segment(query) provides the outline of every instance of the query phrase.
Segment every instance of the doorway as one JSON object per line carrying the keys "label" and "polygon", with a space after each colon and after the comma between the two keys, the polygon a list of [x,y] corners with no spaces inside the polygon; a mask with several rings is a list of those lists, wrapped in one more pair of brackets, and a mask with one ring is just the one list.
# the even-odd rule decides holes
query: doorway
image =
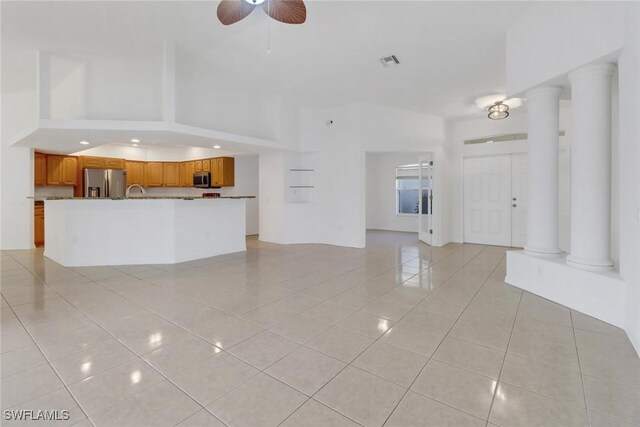
{"label": "doorway", "polygon": [[472,243],[514,247],[524,247],[526,241],[528,168],[526,153],[516,153],[490,156],[464,157],[464,183],[463,187],[464,219],[464,242]]}

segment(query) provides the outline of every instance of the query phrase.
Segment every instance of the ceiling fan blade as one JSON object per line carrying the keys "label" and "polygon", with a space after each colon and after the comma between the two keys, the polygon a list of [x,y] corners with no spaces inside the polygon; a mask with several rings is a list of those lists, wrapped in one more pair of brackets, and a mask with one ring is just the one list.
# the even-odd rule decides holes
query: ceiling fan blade
{"label": "ceiling fan blade", "polygon": [[305,22],[306,18],[306,8],[304,2],[301,0],[268,0],[263,3],[263,8],[269,16],[278,21],[289,24],[301,24]]}
{"label": "ceiling fan blade", "polygon": [[221,0],[217,9],[217,16],[221,23],[228,25],[238,22],[250,14],[254,10],[255,6],[242,0]]}

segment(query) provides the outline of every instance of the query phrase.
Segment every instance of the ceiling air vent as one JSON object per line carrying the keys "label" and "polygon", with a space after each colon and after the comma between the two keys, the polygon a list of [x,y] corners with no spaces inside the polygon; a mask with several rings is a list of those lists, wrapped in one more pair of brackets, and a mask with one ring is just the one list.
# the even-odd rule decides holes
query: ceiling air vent
{"label": "ceiling air vent", "polygon": [[396,56],[397,55],[392,55],[390,56],[381,58],[380,61],[381,63],[384,67],[395,66],[400,64],[400,62]]}

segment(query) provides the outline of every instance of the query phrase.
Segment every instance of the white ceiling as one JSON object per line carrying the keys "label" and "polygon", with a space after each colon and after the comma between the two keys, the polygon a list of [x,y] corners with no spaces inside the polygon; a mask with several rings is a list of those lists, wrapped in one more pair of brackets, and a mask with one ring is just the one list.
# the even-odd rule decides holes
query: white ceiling
{"label": "white ceiling", "polygon": [[[110,52],[133,54],[159,50],[165,40],[175,41],[179,49],[205,60],[221,81],[243,82],[244,89],[257,94],[281,94],[288,102],[308,106],[328,106],[356,102],[377,103],[456,119],[479,111],[472,105],[476,96],[505,91],[505,31],[530,4],[522,2],[332,1],[307,1],[308,15],[306,24],[295,26],[285,25],[269,19],[260,9],[239,23],[226,28],[216,20],[216,1],[176,2],[2,2],[2,48],[15,47],[41,49],[67,53]],[[383,68],[377,59],[396,54],[402,63],[399,67]],[[271,54],[266,51],[268,30],[271,38]]]}

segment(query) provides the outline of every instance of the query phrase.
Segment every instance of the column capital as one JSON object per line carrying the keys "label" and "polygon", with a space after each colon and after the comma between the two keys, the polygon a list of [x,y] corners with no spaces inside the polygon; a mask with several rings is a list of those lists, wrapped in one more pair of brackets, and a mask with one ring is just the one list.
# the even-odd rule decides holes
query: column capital
{"label": "column capital", "polygon": [[528,90],[525,95],[526,99],[529,99],[541,96],[551,96],[559,98],[562,93],[564,89],[562,86],[552,85],[548,86],[539,86]]}
{"label": "column capital", "polygon": [[597,75],[606,76],[610,76],[617,68],[615,64],[609,63],[596,63],[594,64],[590,64],[579,68],[573,71],[568,74],[569,81],[572,82],[580,78],[584,77]]}

